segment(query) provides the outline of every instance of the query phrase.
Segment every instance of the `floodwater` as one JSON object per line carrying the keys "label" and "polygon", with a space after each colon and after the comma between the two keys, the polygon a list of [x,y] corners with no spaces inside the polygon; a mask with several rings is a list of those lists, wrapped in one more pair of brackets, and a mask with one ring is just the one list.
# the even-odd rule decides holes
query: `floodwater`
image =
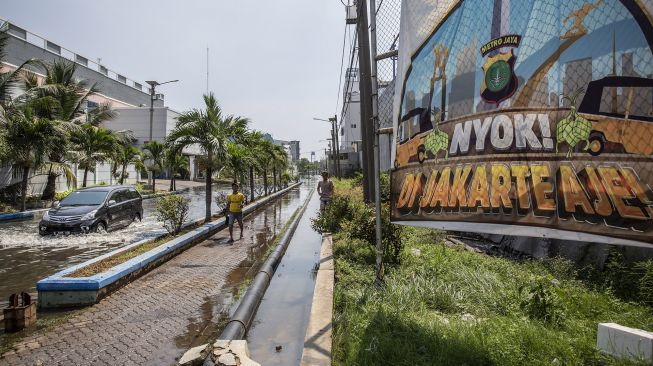
{"label": "floodwater", "polygon": [[[37,281],[70,266],[93,258],[125,245],[160,235],[167,232],[156,219],[154,212],[155,199],[143,200],[144,215],[142,222],[136,222],[125,228],[105,234],[95,234],[60,236],[39,236],[37,226],[43,213],[35,213],[34,219],[0,223],[0,305],[6,304],[10,294],[23,291],[34,293]],[[190,208],[189,220],[202,219],[205,215],[205,187],[197,187],[181,193],[190,199]],[[227,192],[231,188],[227,185],[214,186],[214,196],[219,192]],[[214,201],[212,211],[217,212],[218,208]]]}
{"label": "floodwater", "polygon": [[[190,319],[185,332],[175,337],[175,344],[165,348],[163,360],[168,360],[172,357],[178,357],[190,348],[203,344],[214,342],[222,331],[230,316],[238,306],[237,298],[241,297],[245,290],[244,286],[258,271],[273,243],[276,236],[281,231],[297,208],[303,204],[314,186],[310,183],[305,181],[299,188],[291,191],[280,199],[268,205],[261,211],[252,214],[245,222],[246,229],[254,234],[243,239],[247,246],[247,258],[239,263],[238,267],[229,273],[223,286],[218,295],[205,298],[204,303],[200,306],[201,313],[200,317]],[[225,239],[224,235],[218,234],[197,246],[216,245]],[[216,239],[216,244],[205,244]]]}
{"label": "floodwater", "polygon": [[[316,216],[319,209],[319,196],[314,193],[283,258],[266,292],[255,317],[253,324],[247,335],[248,345],[252,359],[264,365],[296,365],[300,364],[303,348],[305,333],[309,318],[315,284],[315,274],[314,269],[319,261],[319,255],[321,244],[321,236],[311,228],[310,219]],[[280,345],[280,351],[275,350]]]}

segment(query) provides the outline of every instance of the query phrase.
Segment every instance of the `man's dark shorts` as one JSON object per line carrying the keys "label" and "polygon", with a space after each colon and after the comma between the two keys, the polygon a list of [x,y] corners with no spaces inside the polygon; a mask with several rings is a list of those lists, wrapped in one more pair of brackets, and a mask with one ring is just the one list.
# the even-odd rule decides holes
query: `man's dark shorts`
{"label": "man's dark shorts", "polygon": [[243,213],[241,212],[229,212],[228,215],[228,223],[229,227],[233,227],[234,224],[237,219],[242,228],[243,222]]}

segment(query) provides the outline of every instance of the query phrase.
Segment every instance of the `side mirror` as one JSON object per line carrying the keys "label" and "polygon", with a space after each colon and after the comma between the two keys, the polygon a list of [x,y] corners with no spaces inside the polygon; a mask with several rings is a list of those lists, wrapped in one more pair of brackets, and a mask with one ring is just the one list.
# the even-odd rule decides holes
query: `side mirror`
{"label": "side mirror", "polygon": [[60,201],[54,201],[52,205],[52,207],[57,208],[60,206]]}
{"label": "side mirror", "polygon": [[116,200],[109,200],[108,202],[108,206],[112,206],[116,204]]}

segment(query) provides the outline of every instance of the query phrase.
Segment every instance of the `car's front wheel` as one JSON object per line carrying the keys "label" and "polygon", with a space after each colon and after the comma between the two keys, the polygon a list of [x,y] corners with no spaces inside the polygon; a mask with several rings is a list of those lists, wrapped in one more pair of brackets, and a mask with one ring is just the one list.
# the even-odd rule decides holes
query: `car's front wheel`
{"label": "car's front wheel", "polygon": [[100,222],[96,225],[95,229],[95,233],[102,234],[106,234],[107,232],[107,228],[105,223],[101,222]]}
{"label": "car's front wheel", "polygon": [[598,156],[604,151],[605,147],[605,139],[603,135],[599,133],[595,133],[591,134],[588,140],[589,140],[589,144],[588,149],[589,154],[593,156]]}

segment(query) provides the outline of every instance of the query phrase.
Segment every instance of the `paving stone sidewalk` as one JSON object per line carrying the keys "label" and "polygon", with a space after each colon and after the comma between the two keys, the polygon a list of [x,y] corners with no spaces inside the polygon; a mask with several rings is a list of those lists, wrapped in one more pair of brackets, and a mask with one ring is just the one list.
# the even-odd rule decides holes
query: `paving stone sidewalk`
{"label": "paving stone sidewalk", "polygon": [[[186,251],[139,279],[117,291],[97,304],[44,333],[35,333],[14,344],[14,349],[0,356],[0,365],[171,365],[189,348],[207,341],[212,341],[216,334],[219,315],[232,295],[233,286],[237,286],[242,276],[264,252],[274,235],[282,228],[296,208],[301,204],[299,190],[294,190],[280,199],[245,219],[245,238],[232,244],[228,243],[229,234],[227,229]],[[238,237],[238,225],[234,229],[234,237]]]}

